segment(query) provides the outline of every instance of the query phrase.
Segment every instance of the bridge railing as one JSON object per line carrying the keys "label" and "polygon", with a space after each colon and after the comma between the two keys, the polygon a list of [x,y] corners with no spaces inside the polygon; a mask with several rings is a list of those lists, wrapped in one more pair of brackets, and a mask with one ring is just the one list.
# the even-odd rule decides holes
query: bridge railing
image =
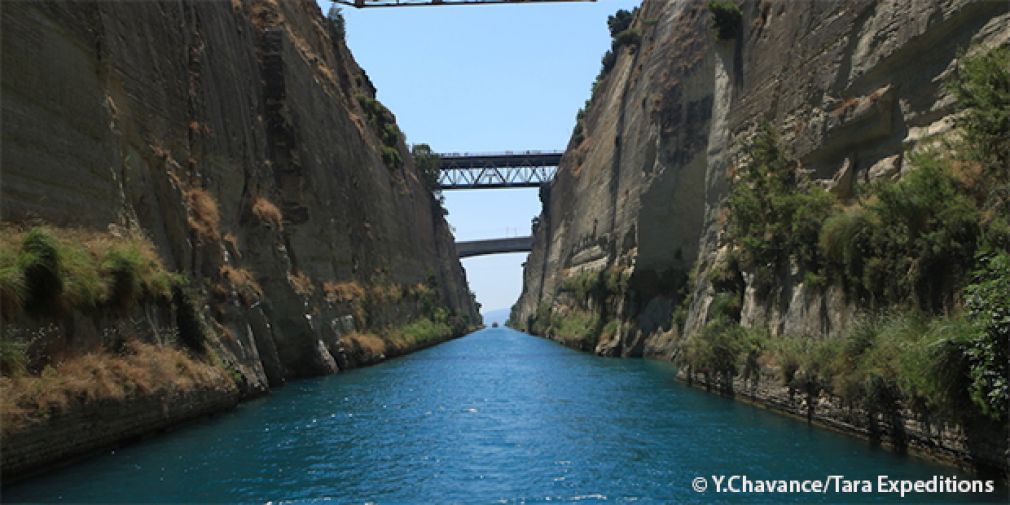
{"label": "bridge railing", "polygon": [[558,156],[563,155],[564,151],[552,149],[544,149],[542,150],[531,150],[513,151],[509,150],[503,151],[475,152],[455,152],[439,153],[436,155],[443,159],[462,158],[504,157],[515,156],[544,156],[542,155]]}

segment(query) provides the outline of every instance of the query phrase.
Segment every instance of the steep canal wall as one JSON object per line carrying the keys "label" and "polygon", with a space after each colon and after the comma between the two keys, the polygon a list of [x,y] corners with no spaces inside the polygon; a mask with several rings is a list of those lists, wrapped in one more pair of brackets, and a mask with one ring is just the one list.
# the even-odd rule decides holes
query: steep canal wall
{"label": "steep canal wall", "polygon": [[393,115],[375,100],[375,90],[344,44],[342,19],[325,17],[313,1],[235,0],[228,2],[5,2],[2,6],[2,236],[0,294],[3,304],[2,360],[2,468],[5,482],[27,471],[229,406],[293,378],[326,374],[403,353],[464,333],[480,321],[441,209],[411,157]]}
{"label": "steep canal wall", "polygon": [[[554,184],[540,192],[544,210],[534,224],[534,247],[524,269],[524,291],[512,311],[511,325],[600,355],[661,357],[678,361],[686,372],[728,394],[741,389],[741,379],[765,377],[752,399],[905,449],[909,446],[961,463],[1007,472],[1007,390],[998,377],[1007,377],[1006,352],[1007,342],[1006,303],[1009,199],[993,187],[1006,187],[1007,51],[1010,39],[1007,3],[965,0],[797,2],[682,2],[646,0],[633,16],[614,16],[610,28],[615,41],[575,129]],[[975,119],[993,113],[990,124]]]}

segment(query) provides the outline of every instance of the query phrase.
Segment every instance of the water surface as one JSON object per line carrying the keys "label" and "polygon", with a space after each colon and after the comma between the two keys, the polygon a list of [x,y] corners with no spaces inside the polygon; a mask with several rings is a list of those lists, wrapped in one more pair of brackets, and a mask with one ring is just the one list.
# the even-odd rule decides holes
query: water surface
{"label": "water surface", "polygon": [[[896,501],[897,495],[777,495],[696,493],[690,484],[697,476],[746,475],[753,479],[822,479],[829,475],[874,479],[881,473],[898,479],[957,475],[951,468],[869,447],[866,442],[693,389],[676,382],[674,368],[663,362],[601,358],[573,351],[552,342],[504,328],[485,330],[396,360],[326,378],[294,382],[231,412],[3,489],[3,501],[132,502],[191,502],[486,503],[633,501],[641,503]],[[945,495],[942,500],[971,501],[998,496]],[[914,502],[936,498],[928,495],[913,495]]]}

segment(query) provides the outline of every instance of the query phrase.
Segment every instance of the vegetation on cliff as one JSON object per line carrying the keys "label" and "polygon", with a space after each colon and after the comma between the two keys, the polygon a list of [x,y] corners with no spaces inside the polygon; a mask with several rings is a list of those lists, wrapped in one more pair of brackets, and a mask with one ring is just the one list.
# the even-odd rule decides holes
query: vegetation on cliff
{"label": "vegetation on cliff", "polygon": [[[727,203],[728,239],[733,251],[730,259],[708,273],[717,292],[703,330],[683,342],[679,361],[695,371],[728,380],[742,371],[753,372],[755,363],[777,370],[783,383],[812,395],[827,392],[872,411],[895,410],[900,404],[923,413],[958,421],[984,417],[1003,423],[1007,418],[1010,335],[1010,179],[1007,169],[1007,133],[1010,129],[1010,73],[1005,66],[1010,50],[1001,48],[964,59],[950,88],[965,111],[959,116],[960,136],[908,154],[912,168],[898,180],[881,180],[863,189],[853,201],[841,201],[804,178],[798,164],[782,149],[773,128],[762,127],[747,150],[752,161],[737,174]],[[805,336],[770,338],[765,330],[741,328],[738,323],[743,289],[748,282],[764,297],[776,297],[774,280],[796,267],[813,289],[837,284],[869,314],[842,338],[828,340]]]}
{"label": "vegetation on cliff", "polygon": [[611,47],[603,56],[601,60],[601,68],[592,85],[590,96],[583,107],[577,112],[576,124],[573,130],[572,140],[576,146],[585,139],[585,116],[605,77],[610,73],[617,61],[617,55],[623,47],[628,47],[633,50],[638,48],[641,44],[642,34],[640,30],[631,27],[640,8],[637,7],[631,11],[620,9],[608,17],[607,24],[611,39]]}
{"label": "vegetation on cliff", "polygon": [[0,292],[4,317],[8,319],[24,312],[34,316],[60,315],[75,311],[89,312],[104,309],[127,309],[143,301],[162,302],[171,299],[173,287],[184,279],[165,268],[150,242],[139,236],[127,234],[118,235],[34,226],[26,231],[6,225],[0,242]]}
{"label": "vegetation on cliff", "polygon": [[352,332],[344,336],[344,341],[348,346],[348,352],[354,358],[363,363],[369,363],[433,344],[456,335],[460,335],[471,329],[472,322],[467,319],[450,313],[447,309],[439,307],[435,309],[430,317],[421,317],[403,325],[395,326],[387,326],[371,330],[361,330]]}
{"label": "vegetation on cliff", "polygon": [[196,388],[234,390],[236,385],[223,366],[204,350],[202,360],[173,345],[179,336],[170,337],[168,342],[144,343],[135,335],[111,329],[103,330],[98,344],[82,355],[55,345],[53,339],[64,339],[61,328],[39,322],[73,320],[77,314],[96,319],[120,317],[142,306],[170,306],[174,290],[184,284],[184,278],[167,270],[150,241],[132,232],[103,233],[83,230],[38,226],[25,229],[5,225],[0,243],[0,296],[5,324],[0,340],[0,409],[4,434],[79,404],[103,401],[117,401],[147,395],[186,391]]}
{"label": "vegetation on cliff", "polygon": [[739,34],[741,29],[742,19],[742,12],[739,6],[731,0],[710,0],[708,4],[708,8],[712,16],[712,27],[716,32],[719,39],[724,40],[735,39]]}
{"label": "vegetation on cliff", "polygon": [[553,310],[550,304],[544,303],[540,304],[534,316],[528,322],[516,321],[510,318],[508,326],[527,327],[533,333],[559,339],[569,345],[586,350],[594,349],[602,336],[610,335],[617,331],[618,322],[616,314],[608,313],[607,307],[611,305],[614,297],[623,297],[628,291],[629,280],[626,271],[619,266],[615,265],[601,270],[584,270],[572,273],[563,280],[560,293],[571,302],[569,307],[560,311]]}
{"label": "vegetation on cliff", "polygon": [[396,125],[394,117],[390,111],[376,99],[360,93],[356,98],[366,116],[366,120],[382,143],[380,150],[382,159],[386,166],[392,169],[398,168],[403,164],[403,159],[399,149],[401,134],[399,129]]}
{"label": "vegetation on cliff", "polygon": [[139,397],[183,393],[195,390],[235,391],[235,383],[222,367],[196,359],[177,348],[130,341],[118,352],[103,349],[57,361],[44,367],[38,374],[16,373],[0,377],[0,434],[5,436],[28,425],[42,421],[50,416],[86,404],[131,400]]}

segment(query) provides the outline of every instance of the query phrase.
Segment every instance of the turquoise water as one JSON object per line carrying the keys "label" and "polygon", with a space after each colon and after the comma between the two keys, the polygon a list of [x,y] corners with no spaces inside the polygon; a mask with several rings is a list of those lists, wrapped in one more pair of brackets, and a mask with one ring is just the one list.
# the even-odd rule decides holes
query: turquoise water
{"label": "turquoise water", "polygon": [[[600,358],[570,350],[549,341],[502,328],[486,330],[380,365],[325,378],[295,382],[231,412],[3,489],[3,501],[88,502],[180,502],[493,503],[632,501],[651,503],[897,501],[897,495],[782,494],[721,494],[692,491],[692,480],[700,476],[745,475],[752,479],[822,479],[832,474],[872,480],[882,473],[896,479],[956,475],[952,469],[870,447],[868,443],[687,387],[675,381],[675,371],[668,363]],[[945,501],[998,500],[999,495],[940,495]],[[938,497],[919,494],[905,500],[921,501]]]}

